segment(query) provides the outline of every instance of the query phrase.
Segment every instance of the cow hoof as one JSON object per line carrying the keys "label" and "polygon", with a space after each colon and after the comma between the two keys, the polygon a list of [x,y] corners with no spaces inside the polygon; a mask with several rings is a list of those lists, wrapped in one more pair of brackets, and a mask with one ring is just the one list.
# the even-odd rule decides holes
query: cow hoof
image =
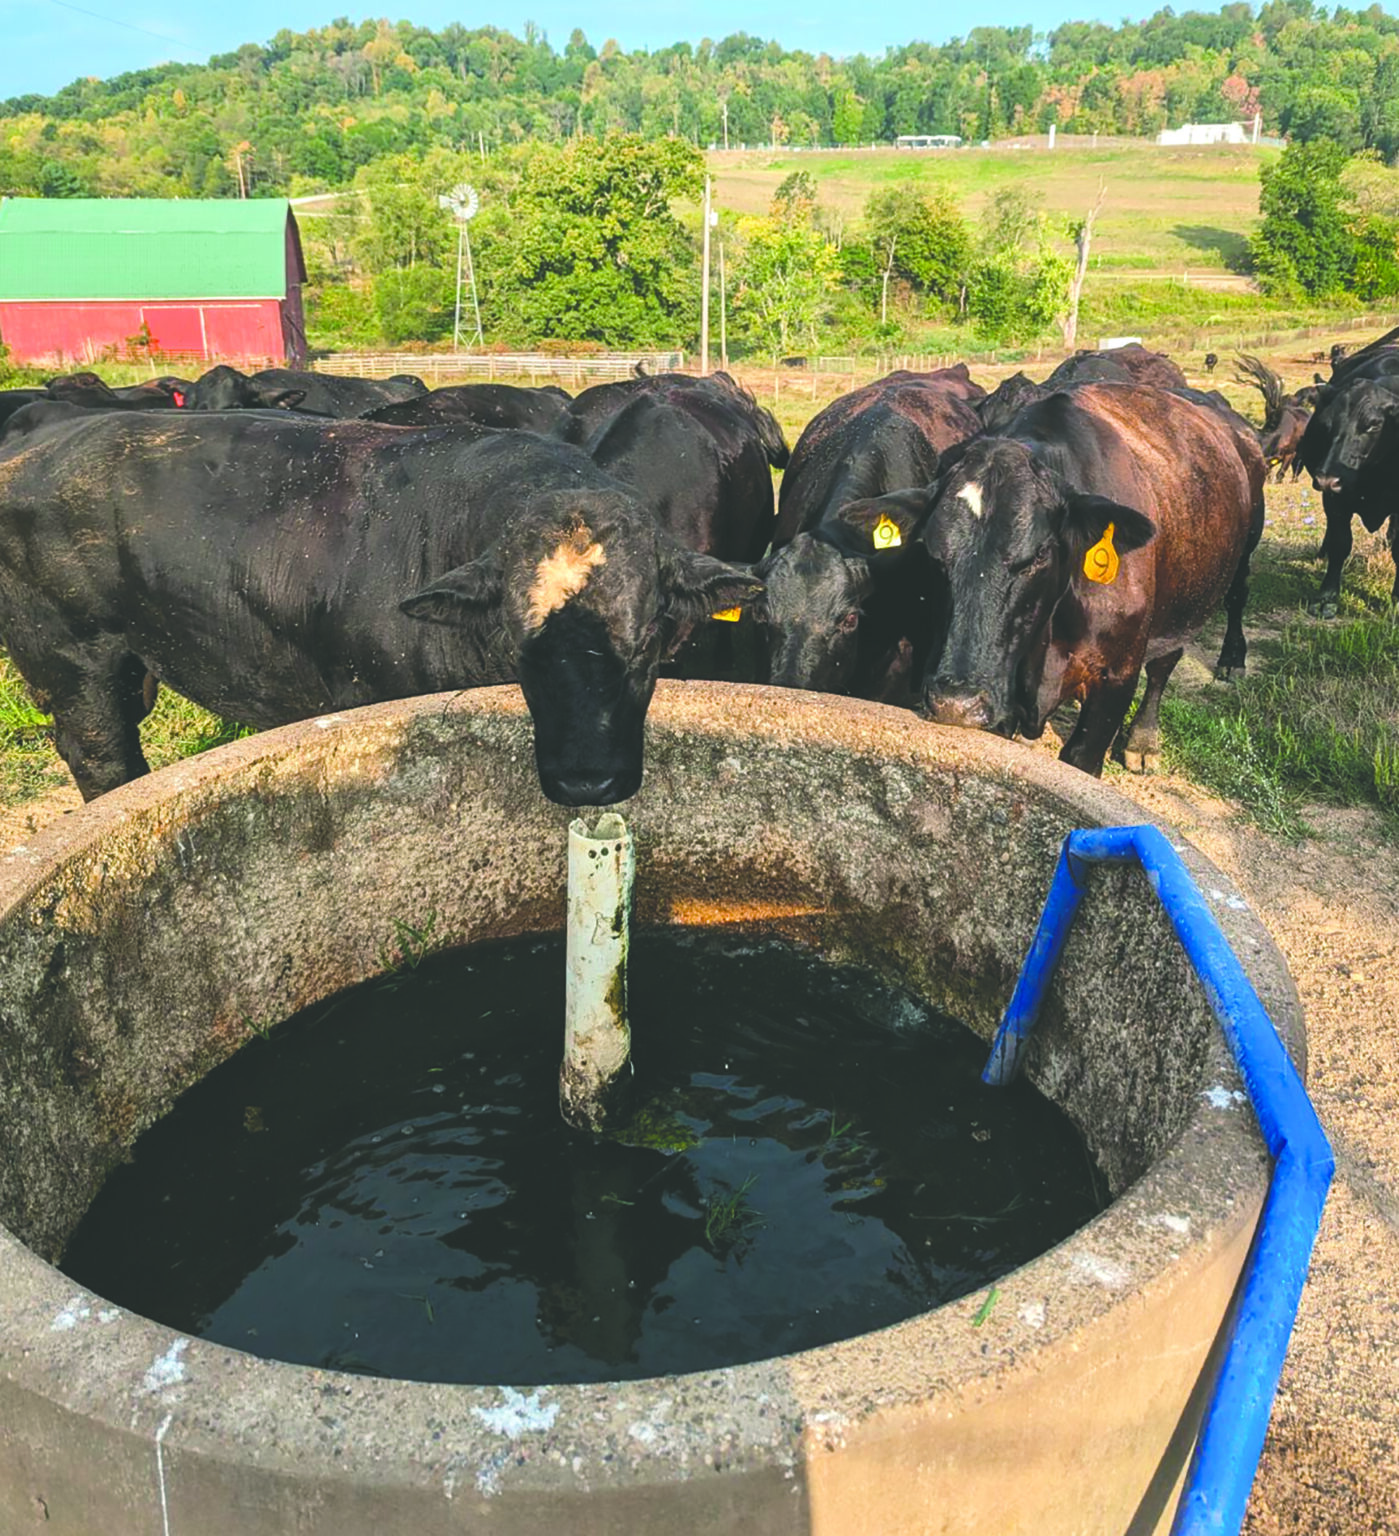
{"label": "cow hoof", "polygon": [[1140,774],[1153,774],[1160,771],[1160,753],[1153,750],[1124,750],[1123,763],[1127,771]]}
{"label": "cow hoof", "polygon": [[1331,619],[1336,617],[1338,612],[1338,598],[1332,597],[1322,597],[1315,600],[1308,605],[1309,613],[1323,619]]}
{"label": "cow hoof", "polygon": [[1240,664],[1236,666],[1221,665],[1216,668],[1215,677],[1217,681],[1228,683],[1234,681],[1236,677],[1242,678],[1244,671],[1244,666]]}

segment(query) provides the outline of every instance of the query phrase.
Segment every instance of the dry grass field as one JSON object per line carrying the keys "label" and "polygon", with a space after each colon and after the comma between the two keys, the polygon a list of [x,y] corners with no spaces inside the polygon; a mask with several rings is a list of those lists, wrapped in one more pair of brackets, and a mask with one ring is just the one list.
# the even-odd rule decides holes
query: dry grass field
{"label": "dry grass field", "polygon": [[1249,146],[1165,148],[1139,140],[1114,141],[1095,147],[1083,139],[1061,139],[1053,153],[1042,136],[1016,141],[1028,147],[926,151],[871,150],[815,152],[729,151],[710,155],[717,206],[739,213],[764,213],[778,184],[793,171],[807,171],[817,183],[822,205],[849,220],[859,214],[870,192],[890,184],[948,188],[972,219],[1001,187],[1021,187],[1042,199],[1046,212],[1057,221],[1082,217],[1096,200],[1100,183],[1107,190],[1094,241],[1094,270],[1222,276],[1243,253],[1248,232],[1258,216],[1258,166],[1276,157],[1277,151]]}

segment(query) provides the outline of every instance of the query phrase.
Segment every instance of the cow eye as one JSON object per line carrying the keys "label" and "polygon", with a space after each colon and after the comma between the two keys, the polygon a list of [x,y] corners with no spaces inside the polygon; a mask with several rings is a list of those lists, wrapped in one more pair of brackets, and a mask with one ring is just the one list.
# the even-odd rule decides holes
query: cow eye
{"label": "cow eye", "polygon": [[1052,549],[1048,546],[1043,546],[1026,558],[1008,562],[1008,569],[1011,574],[1018,575],[1029,573],[1048,564],[1052,556]]}
{"label": "cow eye", "polygon": [[858,610],[852,610],[841,616],[837,624],[838,631],[842,633],[849,633],[855,630],[859,622],[860,615]]}

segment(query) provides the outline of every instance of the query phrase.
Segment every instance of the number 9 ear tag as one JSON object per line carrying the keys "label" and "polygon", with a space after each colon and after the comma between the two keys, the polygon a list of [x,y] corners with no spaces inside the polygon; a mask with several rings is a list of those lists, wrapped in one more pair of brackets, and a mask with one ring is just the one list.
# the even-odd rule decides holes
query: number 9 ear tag
{"label": "number 9 ear tag", "polygon": [[903,541],[898,525],[886,515],[882,515],[872,531],[872,542],[875,549],[880,550],[900,547]]}
{"label": "number 9 ear tag", "polygon": [[728,622],[739,622],[741,617],[741,610],[738,606],[715,612],[710,615],[710,619]]}
{"label": "number 9 ear tag", "polygon": [[1102,584],[1111,584],[1118,575],[1120,560],[1112,541],[1115,525],[1109,522],[1100,541],[1088,550],[1084,559],[1083,572],[1089,580]]}

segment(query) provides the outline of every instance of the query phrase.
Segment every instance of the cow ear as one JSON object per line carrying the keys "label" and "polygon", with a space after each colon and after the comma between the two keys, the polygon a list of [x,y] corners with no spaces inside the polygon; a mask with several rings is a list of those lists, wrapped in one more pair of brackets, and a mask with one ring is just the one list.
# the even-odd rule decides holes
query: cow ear
{"label": "cow ear", "polygon": [[1151,519],[1134,509],[1100,496],[1084,493],[1072,493],[1066,498],[1063,531],[1069,542],[1075,565],[1091,549],[1099,545],[1107,535],[1108,525],[1112,524],[1111,544],[1119,556],[1145,546],[1156,536],[1157,526]]}
{"label": "cow ear", "polygon": [[667,595],[671,612],[677,619],[699,621],[718,613],[726,613],[752,606],[763,591],[762,581],[750,568],[724,562],[677,546],[670,561],[667,576]]}
{"label": "cow ear", "polygon": [[886,563],[908,554],[931,509],[932,497],[926,489],[910,489],[879,497],[850,502],[839,509],[834,520],[838,526],[839,544],[842,553]]}
{"label": "cow ear", "polygon": [[292,410],[306,398],[306,391],[302,389],[288,389],[286,390],[264,392],[264,404],[268,407]]}
{"label": "cow ear", "polygon": [[485,610],[498,605],[503,597],[502,571],[497,557],[491,552],[476,560],[447,572],[430,585],[401,601],[399,607],[401,612],[414,619],[453,626],[469,626],[481,618]]}

